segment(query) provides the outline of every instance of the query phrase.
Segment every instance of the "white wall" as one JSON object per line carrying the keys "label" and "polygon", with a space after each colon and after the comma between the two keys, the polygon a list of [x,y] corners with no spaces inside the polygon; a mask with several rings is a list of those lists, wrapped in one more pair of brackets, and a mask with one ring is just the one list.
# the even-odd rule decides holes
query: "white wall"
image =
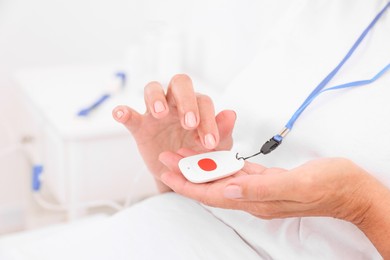
{"label": "white wall", "polygon": [[[102,63],[114,61],[126,61],[130,47],[140,43],[144,44],[145,31],[152,26],[165,24],[176,32],[175,36],[183,45],[181,60],[183,64],[180,71],[203,78],[214,87],[221,88],[228,83],[251,58],[259,39],[258,29],[266,24],[259,14],[262,10],[256,0],[190,0],[186,1],[180,0],[107,0],[103,1],[73,0],[0,0],[0,121],[5,124],[0,124],[0,151],[34,132],[30,120],[21,107],[22,100],[12,78],[13,74],[20,69],[86,63]],[[26,206],[29,189],[30,170],[21,153],[14,153],[0,159],[0,233],[18,228],[16,223],[13,227],[11,222],[7,222],[10,226],[6,227],[1,217],[18,216],[18,207]],[[7,133],[5,125],[12,127],[13,139]]]}

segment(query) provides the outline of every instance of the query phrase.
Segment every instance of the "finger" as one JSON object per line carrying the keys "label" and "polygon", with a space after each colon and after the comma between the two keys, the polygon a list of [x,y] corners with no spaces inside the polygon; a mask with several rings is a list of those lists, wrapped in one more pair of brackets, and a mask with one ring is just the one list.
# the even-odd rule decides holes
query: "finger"
{"label": "finger", "polygon": [[230,110],[224,110],[217,114],[216,118],[215,119],[219,133],[220,141],[218,145],[218,149],[228,150],[231,148],[232,144],[232,134],[234,127],[236,119],[236,114],[234,111]]}
{"label": "finger", "polygon": [[246,160],[243,168],[242,171],[246,172],[248,174],[263,174],[268,168],[259,164],[254,163],[247,161]]}
{"label": "finger", "polygon": [[169,187],[174,191],[178,193],[186,196],[191,197],[191,194],[186,193],[186,186],[192,184],[182,175],[178,165],[179,160],[184,157],[178,154],[168,151],[163,152],[159,155],[159,159],[170,171],[163,173],[160,178],[163,183]]}
{"label": "finger", "polygon": [[297,200],[297,194],[299,194],[299,186],[296,180],[287,172],[283,172],[285,173],[273,174],[247,175],[238,177],[231,180],[226,186],[224,190],[224,196],[231,199],[236,199],[250,201],[262,201],[285,200]]}
{"label": "finger", "polygon": [[[237,176],[251,174],[261,174],[267,170],[270,169],[261,165],[249,162],[245,162],[243,169],[234,174],[234,176]],[[183,157],[187,157],[199,154],[199,152],[186,148],[180,148],[176,153]]]}
{"label": "finger", "polygon": [[179,160],[183,158],[184,157],[176,153],[170,151],[166,151],[159,154],[159,161],[162,163],[171,170],[171,171],[180,173],[181,172],[178,165]]}
{"label": "finger", "polygon": [[180,117],[181,124],[184,129],[190,130],[194,129],[198,126],[199,122],[199,114],[196,95],[194,91],[191,79],[187,75],[183,74],[179,74],[174,76],[170,82],[168,87],[167,96],[167,100],[169,105],[177,108],[179,119]]}
{"label": "finger", "polygon": [[[177,153],[169,152],[164,152],[160,154],[159,159],[170,171],[166,172],[161,175],[161,181],[166,185],[179,194],[199,201],[205,204],[213,206],[220,206],[231,204],[238,203],[231,200],[227,199],[222,196],[222,192],[227,179],[222,179],[217,181],[206,183],[193,183],[187,180],[182,174],[178,166],[178,161],[183,157]],[[194,152],[190,150],[182,149],[180,151],[184,153],[189,153],[189,155],[193,154]]]}
{"label": "finger", "polygon": [[114,119],[120,123],[122,123],[130,132],[134,134],[139,129],[142,122],[142,115],[141,115],[136,111],[126,106],[122,105],[120,105],[113,109],[112,114]]}
{"label": "finger", "polygon": [[180,173],[170,171],[172,172],[166,172],[161,175],[161,181],[170,188],[177,193],[182,195],[193,199],[210,206],[225,208],[238,208],[240,202],[234,201],[226,198],[222,196],[222,191],[225,184],[224,180],[220,180],[209,183],[193,183],[189,181]]}
{"label": "finger", "polygon": [[328,216],[330,213],[325,210],[317,210],[311,205],[293,201],[269,201],[267,202],[245,202],[249,204],[242,203],[238,209],[244,210],[258,217],[267,219],[278,218],[294,217],[315,216]]}
{"label": "finger", "polygon": [[198,153],[190,149],[186,148],[181,148],[176,152],[183,157],[187,157],[190,156],[195,155]]}
{"label": "finger", "polygon": [[298,216],[306,216],[313,215],[312,206],[293,201],[266,201],[260,202],[236,200],[232,200],[225,197],[221,196],[225,182],[221,180],[209,183],[199,184],[195,184],[190,182],[177,172],[171,172],[164,172],[161,177],[162,182],[177,193],[196,200],[207,205],[216,207],[243,210],[249,212],[259,217],[269,219],[277,217]]}
{"label": "finger", "polygon": [[210,97],[206,96],[207,95],[198,94],[197,99],[200,117],[200,122],[198,128],[198,134],[200,138],[202,145],[206,148],[210,150],[214,149],[218,145],[219,141],[219,133],[218,128],[215,117],[215,112],[213,103]]}
{"label": "finger", "polygon": [[169,108],[166,99],[164,90],[160,83],[156,82],[150,82],[145,86],[144,93],[145,103],[148,111],[152,114],[154,118],[162,118],[166,116],[169,112]]}

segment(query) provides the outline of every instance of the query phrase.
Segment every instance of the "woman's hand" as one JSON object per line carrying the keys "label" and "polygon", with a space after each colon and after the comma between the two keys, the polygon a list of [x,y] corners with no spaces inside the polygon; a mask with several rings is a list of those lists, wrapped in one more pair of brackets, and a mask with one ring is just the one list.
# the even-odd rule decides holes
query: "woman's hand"
{"label": "woman's hand", "polygon": [[162,181],[176,192],[211,206],[243,210],[261,218],[274,218],[308,216],[328,216],[343,219],[355,223],[361,222],[370,204],[370,196],[366,192],[376,184],[371,176],[349,160],[339,158],[314,160],[304,164],[292,170],[287,170],[276,168],[268,168],[254,163],[246,162],[244,168],[234,175],[227,178],[204,184],[194,184],[186,180],[181,174],[177,166],[178,160],[193,153],[189,151],[180,150],[178,154],[170,153],[163,153],[160,158],[172,171],[162,174]]}
{"label": "woman's hand", "polygon": [[[142,114],[126,106],[118,106],[113,111],[113,117],[119,122],[125,125],[135,139],[139,150],[149,170],[153,173],[154,177],[158,180],[162,172],[166,170],[158,159],[159,154],[164,151],[175,151],[182,147],[190,148],[196,151],[203,152],[210,150],[220,149],[227,150],[231,148],[232,142],[231,136],[236,116],[233,111],[227,110],[220,112],[216,117],[212,100],[207,96],[195,93],[193,88],[191,79],[185,75],[177,75],[172,78],[166,93],[161,85],[156,82],[149,83],[145,88],[144,95],[146,107],[146,112]],[[167,190],[165,186],[159,185],[161,191]]]}
{"label": "woman's hand", "polygon": [[268,168],[254,163],[246,162],[242,170],[229,177],[208,183],[196,184],[187,181],[180,172],[177,165],[181,158],[194,154],[194,152],[182,149],[177,153],[167,152],[160,154],[160,160],[171,170],[161,175],[161,180],[175,192],[199,201],[207,205],[216,207],[243,210],[263,219],[312,216],[327,216],[341,219],[351,222],[364,232],[385,259],[390,259],[390,190],[361,168],[349,160],[341,158],[327,158],[310,161],[292,170],[287,170],[276,168]]}

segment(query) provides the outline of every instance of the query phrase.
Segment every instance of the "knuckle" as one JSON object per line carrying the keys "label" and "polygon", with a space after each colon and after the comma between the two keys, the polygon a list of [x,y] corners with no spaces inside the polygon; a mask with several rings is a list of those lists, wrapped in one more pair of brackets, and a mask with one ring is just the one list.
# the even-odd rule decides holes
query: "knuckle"
{"label": "knuckle", "polygon": [[207,96],[209,95],[201,94],[197,94],[197,96],[198,104],[203,105],[208,104],[212,104],[213,102],[211,98],[212,97]]}
{"label": "knuckle", "polygon": [[216,206],[215,203],[212,203],[214,202],[210,200],[210,198],[203,196],[196,198],[200,203],[208,206],[212,206],[212,207]]}
{"label": "knuckle", "polygon": [[348,167],[353,166],[355,165],[352,160],[346,158],[340,157],[338,157],[333,160],[337,160],[335,161],[340,163],[340,164]]}
{"label": "knuckle", "polygon": [[268,187],[264,185],[257,185],[255,189],[254,199],[257,201],[262,201],[266,198],[269,197],[270,192]]}
{"label": "knuckle", "polygon": [[162,88],[161,84],[160,83],[156,81],[152,81],[147,84],[146,85],[144,88],[144,92],[146,93],[150,93],[154,91],[154,90],[158,90]]}
{"label": "knuckle", "polygon": [[186,74],[177,74],[173,76],[171,80],[171,84],[173,85],[177,85],[184,82],[190,82],[191,80],[191,78]]}
{"label": "knuckle", "polygon": [[276,167],[270,167],[272,168],[268,168],[261,173],[264,174],[275,174],[280,173],[286,171],[285,169]]}
{"label": "knuckle", "polygon": [[155,86],[159,87],[162,85],[157,81],[153,81],[149,82],[146,86]]}
{"label": "knuckle", "polygon": [[267,204],[261,204],[263,205],[258,205],[254,208],[253,208],[249,211],[248,212],[253,215],[259,218],[266,219],[271,219],[275,218],[275,210]]}

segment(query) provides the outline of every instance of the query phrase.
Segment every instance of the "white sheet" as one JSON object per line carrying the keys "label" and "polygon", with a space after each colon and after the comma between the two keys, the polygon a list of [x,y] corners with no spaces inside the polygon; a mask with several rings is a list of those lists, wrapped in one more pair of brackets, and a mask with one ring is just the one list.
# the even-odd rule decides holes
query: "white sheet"
{"label": "white sheet", "polygon": [[[103,259],[114,259],[118,260],[133,259],[190,259],[258,259],[258,254],[231,228],[216,218],[206,209],[197,203],[172,193],[154,197],[127,209],[108,219],[71,229],[62,231],[32,240],[27,243],[22,239],[14,240],[10,243],[8,238],[0,242],[0,250],[3,254],[1,260],[31,260],[92,259],[96,260]],[[11,243],[14,248],[9,248]]]}
{"label": "white sheet", "polygon": [[[360,231],[350,224],[339,220],[327,218],[298,218],[267,220],[258,219],[244,212],[219,209],[204,207],[198,203],[173,193],[169,193],[150,198],[109,218],[100,219],[43,235],[11,237],[0,240],[0,260],[42,260],[89,259],[93,260],[108,259],[140,259],[144,260],[153,259],[195,259],[324,259],[381,259],[377,252]],[[352,234],[356,239],[350,240]]]}

